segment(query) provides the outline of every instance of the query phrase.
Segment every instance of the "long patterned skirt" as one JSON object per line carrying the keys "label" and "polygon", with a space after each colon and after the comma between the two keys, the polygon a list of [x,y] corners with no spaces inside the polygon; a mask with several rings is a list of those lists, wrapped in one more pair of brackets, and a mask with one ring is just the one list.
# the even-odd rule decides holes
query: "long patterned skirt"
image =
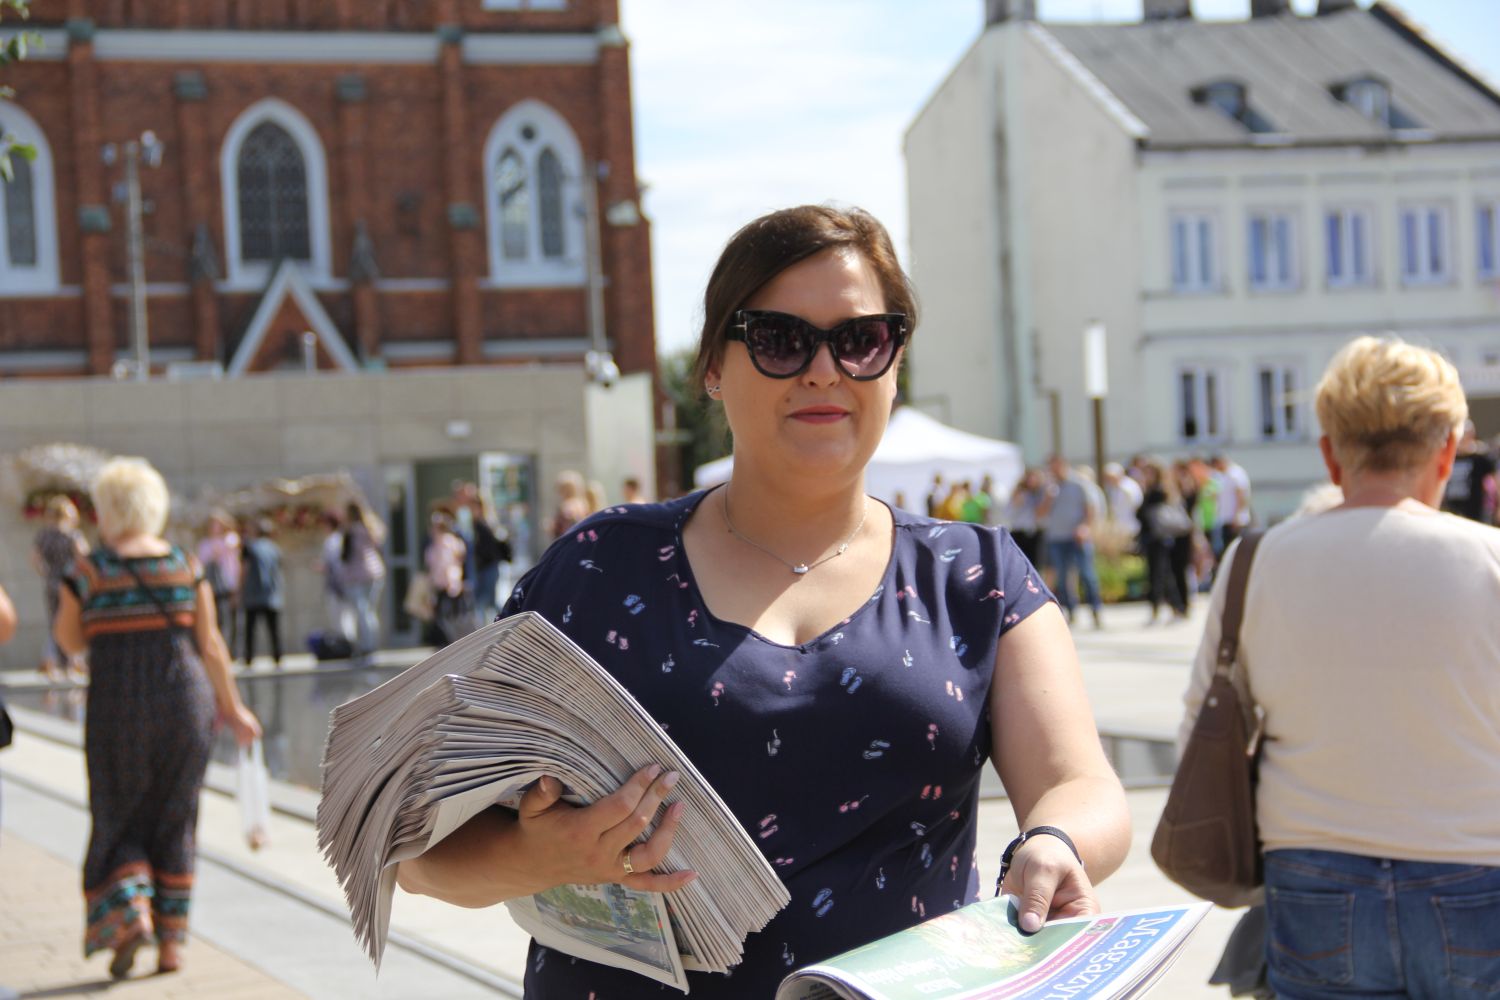
{"label": "long patterned skirt", "polygon": [[185,941],[194,868],[195,832],[200,791],[211,749],[215,707],[211,686],[188,636],[154,631],[97,636],[89,646],[92,666],[84,734],[92,828],[83,874],[87,919],[83,954],[115,948],[139,934],[161,941]]}

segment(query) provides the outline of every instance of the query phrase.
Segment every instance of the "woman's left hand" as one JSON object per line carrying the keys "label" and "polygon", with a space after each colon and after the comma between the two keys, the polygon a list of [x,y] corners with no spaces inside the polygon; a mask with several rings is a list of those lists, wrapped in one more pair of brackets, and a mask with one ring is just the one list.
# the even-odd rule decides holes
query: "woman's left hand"
{"label": "woman's left hand", "polygon": [[1017,898],[1021,910],[1019,923],[1022,930],[1030,934],[1039,929],[1047,919],[1090,915],[1100,912],[1094,888],[1082,865],[1061,839],[1047,835],[1039,835],[1027,839],[1016,851],[1003,886],[1004,890]]}

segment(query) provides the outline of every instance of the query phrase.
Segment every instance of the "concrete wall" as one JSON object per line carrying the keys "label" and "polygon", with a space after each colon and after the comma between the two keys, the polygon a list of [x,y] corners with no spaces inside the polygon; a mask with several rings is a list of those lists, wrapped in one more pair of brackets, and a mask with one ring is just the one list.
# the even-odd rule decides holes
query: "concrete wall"
{"label": "concrete wall", "polygon": [[911,274],[919,297],[920,325],[910,348],[911,386],[915,401],[945,421],[986,436],[1007,436],[1003,390],[1002,298],[1007,292],[1001,284],[997,195],[997,61],[1004,30],[990,30],[979,38],[915,119],[905,136]]}
{"label": "concrete wall", "polygon": [[1106,446],[1111,455],[1126,454],[1140,437],[1141,402],[1135,387],[1140,384],[1139,321],[1140,242],[1135,192],[1136,156],[1134,140],[1098,98],[1050,47],[1045,32],[1026,31],[1016,59],[1007,68],[1007,77],[1025,96],[1021,119],[1025,141],[1012,144],[1023,162],[1015,177],[1020,200],[1017,236],[1018,274],[1024,282],[1023,328],[1035,344],[1035,381],[1021,396],[1032,417],[1025,424],[1032,432],[1021,442],[1033,464],[1053,447],[1050,392],[1059,393],[1061,450],[1073,461],[1092,463],[1094,451],[1091,401],[1085,393],[1084,328],[1095,319],[1106,324],[1109,392],[1105,402]]}
{"label": "concrete wall", "polygon": [[[160,469],[177,497],[192,498],[204,487],[225,491],[251,486],[266,479],[348,470],[361,484],[381,484],[385,466],[498,451],[531,454],[535,459],[541,512],[553,507],[552,483],[560,470],[574,468],[589,472],[583,401],[586,384],[577,365],[476,369],[442,369],[349,375],[266,375],[219,382],[113,382],[101,380],[19,380],[0,383],[0,454],[54,441],[90,445],[117,454],[144,456]],[[40,655],[44,616],[40,583],[26,561],[36,524],[22,518],[19,498],[6,498],[0,513],[0,580],[17,603],[22,625],[15,641],[0,650],[0,668],[32,668]],[[310,565],[317,548],[303,544],[288,552],[290,601],[283,632],[289,648],[299,648],[307,630],[322,627],[321,586]],[[169,533],[180,542],[194,541],[196,525],[173,524]],[[448,434],[450,421],[468,422],[468,435],[455,439]],[[639,435],[650,435],[651,411],[647,404],[639,417]],[[384,509],[384,495],[369,497],[378,511]]]}

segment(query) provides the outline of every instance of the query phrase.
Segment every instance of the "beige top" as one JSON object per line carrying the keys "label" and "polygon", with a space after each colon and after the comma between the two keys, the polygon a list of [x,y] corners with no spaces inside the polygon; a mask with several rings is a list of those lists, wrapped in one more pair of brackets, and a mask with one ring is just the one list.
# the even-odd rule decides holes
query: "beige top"
{"label": "beige top", "polygon": [[[1254,697],[1266,712],[1266,737],[1257,807],[1264,849],[1319,849],[1398,859],[1500,866],[1500,530],[1414,505],[1404,508],[1350,508],[1294,519],[1267,532],[1251,568],[1240,647]],[[1214,587],[1209,622],[1193,668],[1180,742],[1186,739],[1212,675],[1231,548]]]}

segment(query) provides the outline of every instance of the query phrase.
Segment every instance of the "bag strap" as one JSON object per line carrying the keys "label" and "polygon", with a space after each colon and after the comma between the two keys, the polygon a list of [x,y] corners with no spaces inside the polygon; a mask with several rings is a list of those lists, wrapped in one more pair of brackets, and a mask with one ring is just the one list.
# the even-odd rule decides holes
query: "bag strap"
{"label": "bag strap", "polygon": [[164,618],[169,631],[176,633],[187,631],[173,621],[171,614],[154,589],[148,585],[127,557],[119,556],[121,563],[156,606]]}
{"label": "bag strap", "polygon": [[1221,620],[1221,633],[1218,649],[1216,674],[1227,674],[1232,670],[1238,655],[1240,629],[1243,616],[1245,596],[1249,573],[1257,547],[1264,533],[1259,531],[1245,533],[1241,538],[1232,565]]}

